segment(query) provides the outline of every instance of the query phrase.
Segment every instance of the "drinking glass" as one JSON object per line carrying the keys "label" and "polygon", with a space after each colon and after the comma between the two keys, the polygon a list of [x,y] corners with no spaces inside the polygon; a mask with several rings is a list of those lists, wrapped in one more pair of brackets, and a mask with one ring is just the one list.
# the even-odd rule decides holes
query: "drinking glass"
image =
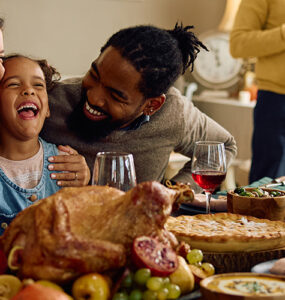
{"label": "drinking glass", "polygon": [[195,182],[204,190],[206,197],[206,213],[210,213],[210,202],[212,194],[215,190],[222,182],[226,176],[226,160],[225,149],[224,144],[220,142],[204,141],[199,141],[195,143],[192,161],[192,176]]}
{"label": "drinking glass", "polygon": [[123,191],[127,191],[136,185],[136,176],[134,164],[133,155],[129,153],[121,152],[99,152],[96,156],[94,166],[92,180],[92,185],[106,185],[117,188]]}

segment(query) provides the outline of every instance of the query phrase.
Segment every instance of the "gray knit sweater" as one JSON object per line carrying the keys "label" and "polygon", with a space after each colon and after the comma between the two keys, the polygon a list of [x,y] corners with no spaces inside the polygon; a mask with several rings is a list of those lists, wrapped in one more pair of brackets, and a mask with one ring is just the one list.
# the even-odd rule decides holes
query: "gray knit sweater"
{"label": "gray knit sweater", "polygon": [[[175,88],[170,88],[165,102],[160,110],[150,117],[150,121],[144,124],[139,129],[126,131],[122,130],[116,130],[106,137],[99,140],[93,143],[86,143],[78,139],[76,135],[67,128],[66,123],[66,119],[80,100],[81,86],[81,79],[76,79],[62,83],[58,83],[55,87],[49,94],[49,101],[51,113],[51,117],[46,121],[41,135],[46,141],[57,144],[69,145],[77,150],[80,154],[84,155],[89,166],[92,172],[95,157],[97,152],[102,151],[123,151],[133,153],[138,182],[153,180],[161,181],[163,179],[171,151],[178,152],[191,158],[193,151],[195,141],[202,140],[220,141],[224,142],[227,154],[228,162],[235,156],[237,150],[235,140],[231,134],[210,118],[200,111]],[[192,181],[191,170],[191,166],[188,162],[184,167],[173,179],[178,181],[185,182]]]}

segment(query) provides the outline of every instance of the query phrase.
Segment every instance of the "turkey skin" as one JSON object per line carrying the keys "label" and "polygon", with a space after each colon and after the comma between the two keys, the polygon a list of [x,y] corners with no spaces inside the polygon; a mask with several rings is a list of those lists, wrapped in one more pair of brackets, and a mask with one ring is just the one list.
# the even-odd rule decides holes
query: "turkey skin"
{"label": "turkey skin", "polygon": [[103,272],[116,270],[124,266],[129,258],[132,245],[134,238],[143,235],[158,237],[165,242],[171,241],[171,236],[164,230],[164,225],[171,212],[173,204],[177,196],[177,192],[169,189],[157,182],[143,182],[127,192],[123,192],[117,189],[105,186],[91,186],[76,188],[64,188],[51,196],[41,200],[19,213],[0,238],[0,247],[7,256],[14,247],[18,246],[11,257],[19,268],[17,275],[22,278],[44,279],[61,283],[70,281],[82,274],[93,272]]}

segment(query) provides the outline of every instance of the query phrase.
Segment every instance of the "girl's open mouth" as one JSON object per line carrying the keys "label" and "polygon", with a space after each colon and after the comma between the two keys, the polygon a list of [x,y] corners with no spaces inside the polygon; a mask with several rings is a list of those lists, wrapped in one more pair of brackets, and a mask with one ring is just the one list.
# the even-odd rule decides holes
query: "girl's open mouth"
{"label": "girl's open mouth", "polygon": [[37,116],[38,112],[39,112],[39,108],[38,107],[35,103],[31,102],[24,102],[26,103],[22,103],[17,109],[18,115],[19,113],[20,118],[25,119],[31,119]]}

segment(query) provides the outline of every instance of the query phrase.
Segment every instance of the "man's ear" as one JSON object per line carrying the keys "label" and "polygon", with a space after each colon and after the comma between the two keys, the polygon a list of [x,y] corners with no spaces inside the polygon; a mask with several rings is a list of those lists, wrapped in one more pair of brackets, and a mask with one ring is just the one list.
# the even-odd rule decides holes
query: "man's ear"
{"label": "man's ear", "polygon": [[161,108],[164,103],[166,98],[165,94],[163,94],[157,97],[147,99],[143,110],[144,115],[152,115]]}

